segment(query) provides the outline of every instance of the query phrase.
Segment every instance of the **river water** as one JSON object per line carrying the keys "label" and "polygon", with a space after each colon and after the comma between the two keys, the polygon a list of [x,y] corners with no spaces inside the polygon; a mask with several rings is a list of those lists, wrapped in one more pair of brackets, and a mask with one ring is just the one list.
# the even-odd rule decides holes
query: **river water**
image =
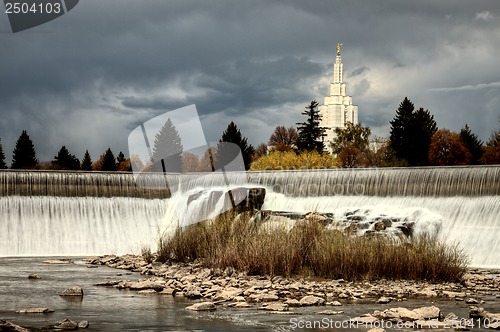
{"label": "river water", "polygon": [[[42,263],[46,258],[15,258],[0,258],[0,319],[7,320],[26,327],[42,328],[68,318],[76,322],[86,319],[90,324],[89,331],[113,332],[118,331],[253,331],[324,331],[352,317],[386,308],[403,306],[411,309],[432,304],[439,306],[444,314],[453,312],[461,317],[468,317],[468,307],[463,301],[418,299],[384,305],[374,304],[373,299],[368,299],[363,302],[344,303],[343,307],[324,307],[292,308],[298,315],[282,315],[270,314],[254,309],[241,309],[221,308],[214,312],[189,312],[184,309],[194,301],[169,296],[138,294],[133,291],[94,286],[94,284],[110,279],[121,279],[136,280],[143,277],[138,274],[102,266],[98,268],[87,268],[82,260],[76,259],[74,264],[54,265]],[[63,289],[80,285],[84,291],[84,299],[78,300],[65,298],[58,295]],[[56,311],[49,314],[19,314],[14,311],[34,307],[47,307]],[[489,297],[484,307],[488,310],[498,313],[498,301]],[[329,316],[317,314],[324,309],[343,310],[344,314]],[[339,327],[334,329],[341,331],[366,331],[366,328]],[[36,273],[42,279],[27,279],[31,273]],[[476,325],[473,331],[488,331]],[[319,328],[308,328],[315,321]],[[394,328],[387,331],[402,331]]]}

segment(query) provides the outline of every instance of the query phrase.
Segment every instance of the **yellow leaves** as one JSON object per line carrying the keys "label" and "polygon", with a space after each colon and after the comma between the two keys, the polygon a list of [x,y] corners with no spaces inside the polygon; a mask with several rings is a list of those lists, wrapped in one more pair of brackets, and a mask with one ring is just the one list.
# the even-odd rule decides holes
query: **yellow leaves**
{"label": "yellow leaves", "polygon": [[274,151],[266,155],[261,157],[257,160],[253,162],[250,169],[253,170],[289,170],[312,169],[316,169],[335,168],[339,167],[337,159],[325,152],[320,154],[316,151],[305,151],[298,154],[292,151],[288,151],[282,152],[278,151]]}

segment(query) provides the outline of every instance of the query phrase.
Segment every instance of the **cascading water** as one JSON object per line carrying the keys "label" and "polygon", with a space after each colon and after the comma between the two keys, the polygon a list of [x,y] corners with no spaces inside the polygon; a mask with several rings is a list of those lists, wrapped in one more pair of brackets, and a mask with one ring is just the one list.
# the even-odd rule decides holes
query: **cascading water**
{"label": "cascading water", "polygon": [[[129,173],[43,172],[23,171],[0,172],[0,196],[0,216],[3,227],[0,236],[0,256],[13,255],[69,255],[123,253],[139,249],[141,245],[153,245],[159,234],[180,225],[192,223],[211,213],[206,210],[222,204],[220,200],[204,205],[202,200],[210,196],[210,192],[201,193],[189,207],[187,201],[193,194],[202,190],[221,191],[220,187],[243,186],[264,186],[267,190],[264,209],[304,212],[312,211],[340,213],[346,209],[362,209],[373,215],[380,214],[414,218],[416,230],[425,229],[431,233],[437,230],[436,224],[442,222],[441,235],[447,242],[459,244],[471,258],[472,266],[500,266],[500,256],[494,254],[500,249],[500,167],[495,166],[473,167],[411,168],[258,172],[218,174],[190,174],[164,176],[146,173],[137,178]],[[153,198],[168,197],[173,193],[172,197],[165,200]],[[172,192],[165,188],[168,183]]]}
{"label": "cascading water", "polygon": [[140,253],[143,246],[151,248],[161,229],[165,229],[165,217],[166,209],[165,200],[155,199],[149,200],[136,198],[116,197],[112,198],[35,196],[31,197],[17,196],[0,197],[0,205],[2,228],[0,235],[0,256],[77,256],[103,254],[111,254]]}
{"label": "cascading water", "polygon": [[393,197],[359,196],[307,197],[295,197],[291,199],[282,194],[272,193],[267,195],[263,209],[278,211],[316,211],[332,213],[337,216],[343,216],[346,210],[355,211],[361,209],[366,218],[375,218],[379,216],[386,216],[407,219],[415,223],[415,233],[423,232],[438,235],[449,244],[458,244],[470,258],[471,266],[480,267],[500,267],[500,222],[500,196],[466,197]]}

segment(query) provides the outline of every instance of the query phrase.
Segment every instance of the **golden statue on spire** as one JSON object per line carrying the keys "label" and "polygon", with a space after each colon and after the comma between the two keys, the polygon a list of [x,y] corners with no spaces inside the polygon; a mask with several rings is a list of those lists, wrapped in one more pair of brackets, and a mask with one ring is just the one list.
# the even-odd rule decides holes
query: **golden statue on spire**
{"label": "golden statue on spire", "polygon": [[337,46],[337,55],[340,56],[340,52],[342,44],[340,43],[338,43]]}

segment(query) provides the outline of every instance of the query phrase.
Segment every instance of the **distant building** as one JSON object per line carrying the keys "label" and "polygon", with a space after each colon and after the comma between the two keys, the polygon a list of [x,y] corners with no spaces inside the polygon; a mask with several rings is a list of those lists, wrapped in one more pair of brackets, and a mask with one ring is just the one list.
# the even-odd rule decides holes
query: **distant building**
{"label": "distant building", "polygon": [[324,137],[325,149],[330,152],[331,152],[330,144],[336,136],[334,132],[334,128],[345,128],[347,123],[350,122],[354,124],[358,124],[358,106],[352,103],[352,97],[346,94],[346,85],[343,81],[343,66],[340,51],[341,44],[337,44],[337,52],[336,61],[334,65],[334,73],[333,81],[330,85],[330,95],[324,98],[324,104],[319,107],[319,110],[322,117],[320,124],[320,126],[327,128],[326,131],[326,136]]}

